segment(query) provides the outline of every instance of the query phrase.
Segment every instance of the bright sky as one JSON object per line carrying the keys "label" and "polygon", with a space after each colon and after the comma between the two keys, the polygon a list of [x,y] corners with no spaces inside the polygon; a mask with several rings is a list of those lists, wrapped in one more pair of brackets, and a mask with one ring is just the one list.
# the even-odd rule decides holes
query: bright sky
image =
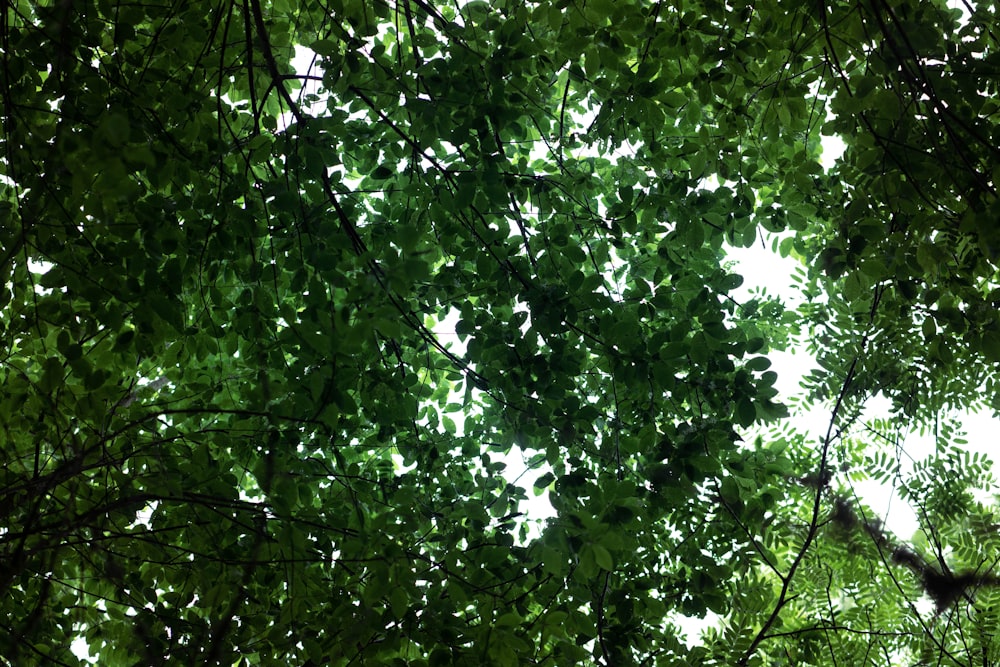
{"label": "bright sky", "polygon": [[[793,306],[797,299],[792,278],[798,262],[790,258],[782,258],[769,250],[770,243],[759,242],[749,249],[730,249],[729,256],[737,262],[736,271],[744,276],[746,282],[732,295],[738,300],[748,300],[753,293],[761,289]],[[887,529],[902,539],[909,540],[918,528],[915,512],[892,488],[873,480],[855,484],[856,493],[884,520]],[[790,352],[772,352],[768,354],[773,363],[771,369],[778,373],[777,387],[786,400],[797,393],[800,380],[817,365],[805,351]],[[991,432],[997,428],[997,421],[990,414],[970,413],[963,416],[961,421],[969,442],[968,451],[991,455],[992,441]],[[900,460],[902,473],[912,470],[912,463],[935,453],[935,441],[932,434],[922,436],[911,432],[900,442],[903,455]],[[828,410],[813,410],[807,413],[791,415],[791,423],[798,431],[810,434],[818,445],[824,437],[830,416]],[[844,144],[837,138],[824,137],[822,165],[828,170],[844,150]],[[880,396],[869,401],[863,419],[883,417],[890,413],[889,402]]]}

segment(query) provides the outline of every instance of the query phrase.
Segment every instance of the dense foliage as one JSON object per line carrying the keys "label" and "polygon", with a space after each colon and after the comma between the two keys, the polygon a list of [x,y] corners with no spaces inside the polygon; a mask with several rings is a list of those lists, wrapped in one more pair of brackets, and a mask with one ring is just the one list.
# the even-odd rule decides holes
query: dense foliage
{"label": "dense foliage", "polygon": [[[0,434],[0,653],[9,665],[79,665],[88,651],[103,665],[570,665],[998,665],[1000,598],[990,574],[1000,555],[988,461],[964,451],[946,416],[955,409],[1000,407],[998,161],[1000,102],[995,2],[949,10],[942,1],[485,0],[57,1],[9,1],[1,11],[2,152],[0,156]],[[743,280],[726,261],[726,249],[763,242],[801,263],[802,307],[732,296]],[[887,533],[851,489],[869,476],[895,484],[918,511],[922,529],[907,544]],[[797,397],[778,395],[768,352],[805,344],[820,362]],[[900,439],[912,428],[937,429],[939,451],[902,476]],[[818,441],[787,426],[788,408],[825,407],[830,426]],[[822,137],[839,135],[847,149],[831,170],[820,166]],[[892,413],[862,421],[861,408],[875,395],[891,399]],[[686,639],[680,628],[708,614],[710,630]],[[532,506],[548,501],[555,517],[534,522]],[[529,473],[504,470],[520,456]]]}

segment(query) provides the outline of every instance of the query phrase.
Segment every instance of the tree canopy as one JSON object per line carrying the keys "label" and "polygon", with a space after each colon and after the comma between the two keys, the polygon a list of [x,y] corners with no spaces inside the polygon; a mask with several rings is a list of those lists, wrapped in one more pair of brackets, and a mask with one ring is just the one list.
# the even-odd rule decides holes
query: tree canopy
{"label": "tree canopy", "polygon": [[[10,665],[108,665],[1000,665],[1000,538],[990,461],[966,450],[953,418],[961,409],[1000,409],[1000,205],[1000,80],[996,1],[949,8],[943,0],[673,0],[423,0],[11,1],[0,12],[3,111],[0,162],[0,608],[0,656]],[[801,305],[733,295],[742,282],[726,251],[757,243],[797,262]],[[916,536],[892,536],[852,490],[866,478],[893,484],[918,513]],[[819,362],[796,395],[779,395],[769,353],[806,348]],[[920,429],[937,435],[937,451],[907,468],[902,438]],[[790,411],[826,409],[820,439],[789,426]],[[833,168],[820,164],[825,136],[846,144]],[[890,399],[891,412],[871,420],[861,410],[876,395]],[[689,619],[708,618],[706,632],[684,635]],[[531,506],[550,502],[553,517],[536,522]],[[524,476],[504,469],[512,456],[525,460]]]}

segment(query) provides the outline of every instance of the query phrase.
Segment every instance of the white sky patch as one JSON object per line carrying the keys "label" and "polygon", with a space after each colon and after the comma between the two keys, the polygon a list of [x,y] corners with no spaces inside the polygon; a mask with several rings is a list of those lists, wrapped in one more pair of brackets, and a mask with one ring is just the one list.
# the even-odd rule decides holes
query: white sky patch
{"label": "white sky patch", "polygon": [[846,145],[839,136],[824,136],[821,141],[822,153],[819,161],[821,165],[825,170],[829,170],[834,167],[836,162],[843,154],[846,149]]}
{"label": "white sky patch", "polygon": [[[750,248],[727,248],[727,257],[736,262],[734,271],[744,277],[744,284],[731,293],[734,299],[742,303],[762,294],[778,297],[790,310],[802,302],[793,277],[796,271],[801,269],[801,263],[790,257],[782,257],[769,249],[770,243],[756,243]],[[916,519],[912,510],[893,489],[873,480],[853,484],[861,498],[880,514],[890,531],[905,538],[911,536],[916,528]],[[772,362],[771,370],[777,372],[778,400],[786,401],[801,393],[800,385],[804,378],[819,366],[814,358],[804,350],[793,348],[787,351],[771,351],[766,355]],[[807,410],[793,410],[788,423],[797,433],[802,433],[819,448],[826,433],[830,417],[830,407],[825,405],[809,405]],[[870,400],[864,419],[880,414],[889,414],[888,400]]]}
{"label": "white sky patch", "polygon": [[[741,304],[760,292],[779,297],[788,307],[793,307],[801,301],[792,278],[800,263],[792,258],[783,258],[768,249],[769,243],[756,243],[750,248],[727,248],[727,257],[737,263],[733,271],[744,276],[745,283],[731,294]],[[904,540],[910,540],[918,528],[917,516],[914,508],[902,498],[893,483],[869,479],[850,484],[862,501],[874,510],[890,532]],[[767,355],[772,362],[771,369],[778,373],[779,401],[800,394],[799,385],[805,376],[819,366],[804,349],[785,351],[771,351]],[[968,411],[957,416],[968,441],[962,448],[972,453],[983,454],[992,459],[995,454],[992,434],[997,430],[997,420],[989,413]],[[935,434],[910,431],[900,434],[900,441],[890,454],[898,455],[899,473],[904,480],[914,469],[914,463],[933,455],[938,449]],[[813,404],[807,411],[794,412],[787,423],[798,432],[804,433],[819,447],[825,435],[830,417],[830,406]],[[867,401],[859,424],[891,415],[891,403],[883,396],[875,396]],[[879,451],[891,445],[872,442],[871,446]],[[856,437],[865,438],[867,434],[856,429]],[[980,500],[989,500],[988,494],[979,493]]]}
{"label": "white sky patch", "polygon": [[83,636],[78,636],[71,644],[70,648],[75,656],[92,664],[97,664],[97,656],[90,655],[89,644]]}

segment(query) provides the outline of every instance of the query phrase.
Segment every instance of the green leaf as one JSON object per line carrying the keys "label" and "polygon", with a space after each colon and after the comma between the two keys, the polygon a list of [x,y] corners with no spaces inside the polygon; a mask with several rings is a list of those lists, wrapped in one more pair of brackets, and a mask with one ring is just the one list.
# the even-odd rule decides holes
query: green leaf
{"label": "green leaf", "polygon": [[736,413],[737,423],[744,427],[750,427],[756,420],[757,413],[756,408],[753,402],[750,398],[744,396],[737,401],[736,408]]}
{"label": "green leaf", "polygon": [[323,39],[312,42],[307,46],[317,54],[321,56],[327,57],[335,55],[338,51],[337,44],[332,40]]}
{"label": "green leaf", "polygon": [[390,607],[394,616],[398,619],[402,619],[406,614],[409,608],[409,597],[403,589],[397,587],[391,590],[389,594],[389,599]]}
{"label": "green leaf", "polygon": [[992,362],[1000,362],[1000,332],[993,331],[989,331],[982,337],[982,349],[983,353],[988,360]]}
{"label": "green leaf", "polygon": [[606,571],[612,571],[614,568],[614,563],[610,552],[603,546],[599,544],[593,544],[593,553],[595,561],[600,568]]}
{"label": "green leaf", "polygon": [[533,487],[537,490],[541,490],[546,488],[550,486],[555,480],[555,474],[551,472],[547,472],[535,480]]}
{"label": "green leaf", "polygon": [[687,103],[688,99],[684,93],[680,91],[675,90],[673,91],[668,91],[662,94],[661,99],[663,103],[669,107],[682,107]]}
{"label": "green leaf", "polygon": [[757,356],[750,359],[745,362],[745,367],[750,370],[759,371],[764,371],[771,367],[772,363],[771,360],[766,357]]}

